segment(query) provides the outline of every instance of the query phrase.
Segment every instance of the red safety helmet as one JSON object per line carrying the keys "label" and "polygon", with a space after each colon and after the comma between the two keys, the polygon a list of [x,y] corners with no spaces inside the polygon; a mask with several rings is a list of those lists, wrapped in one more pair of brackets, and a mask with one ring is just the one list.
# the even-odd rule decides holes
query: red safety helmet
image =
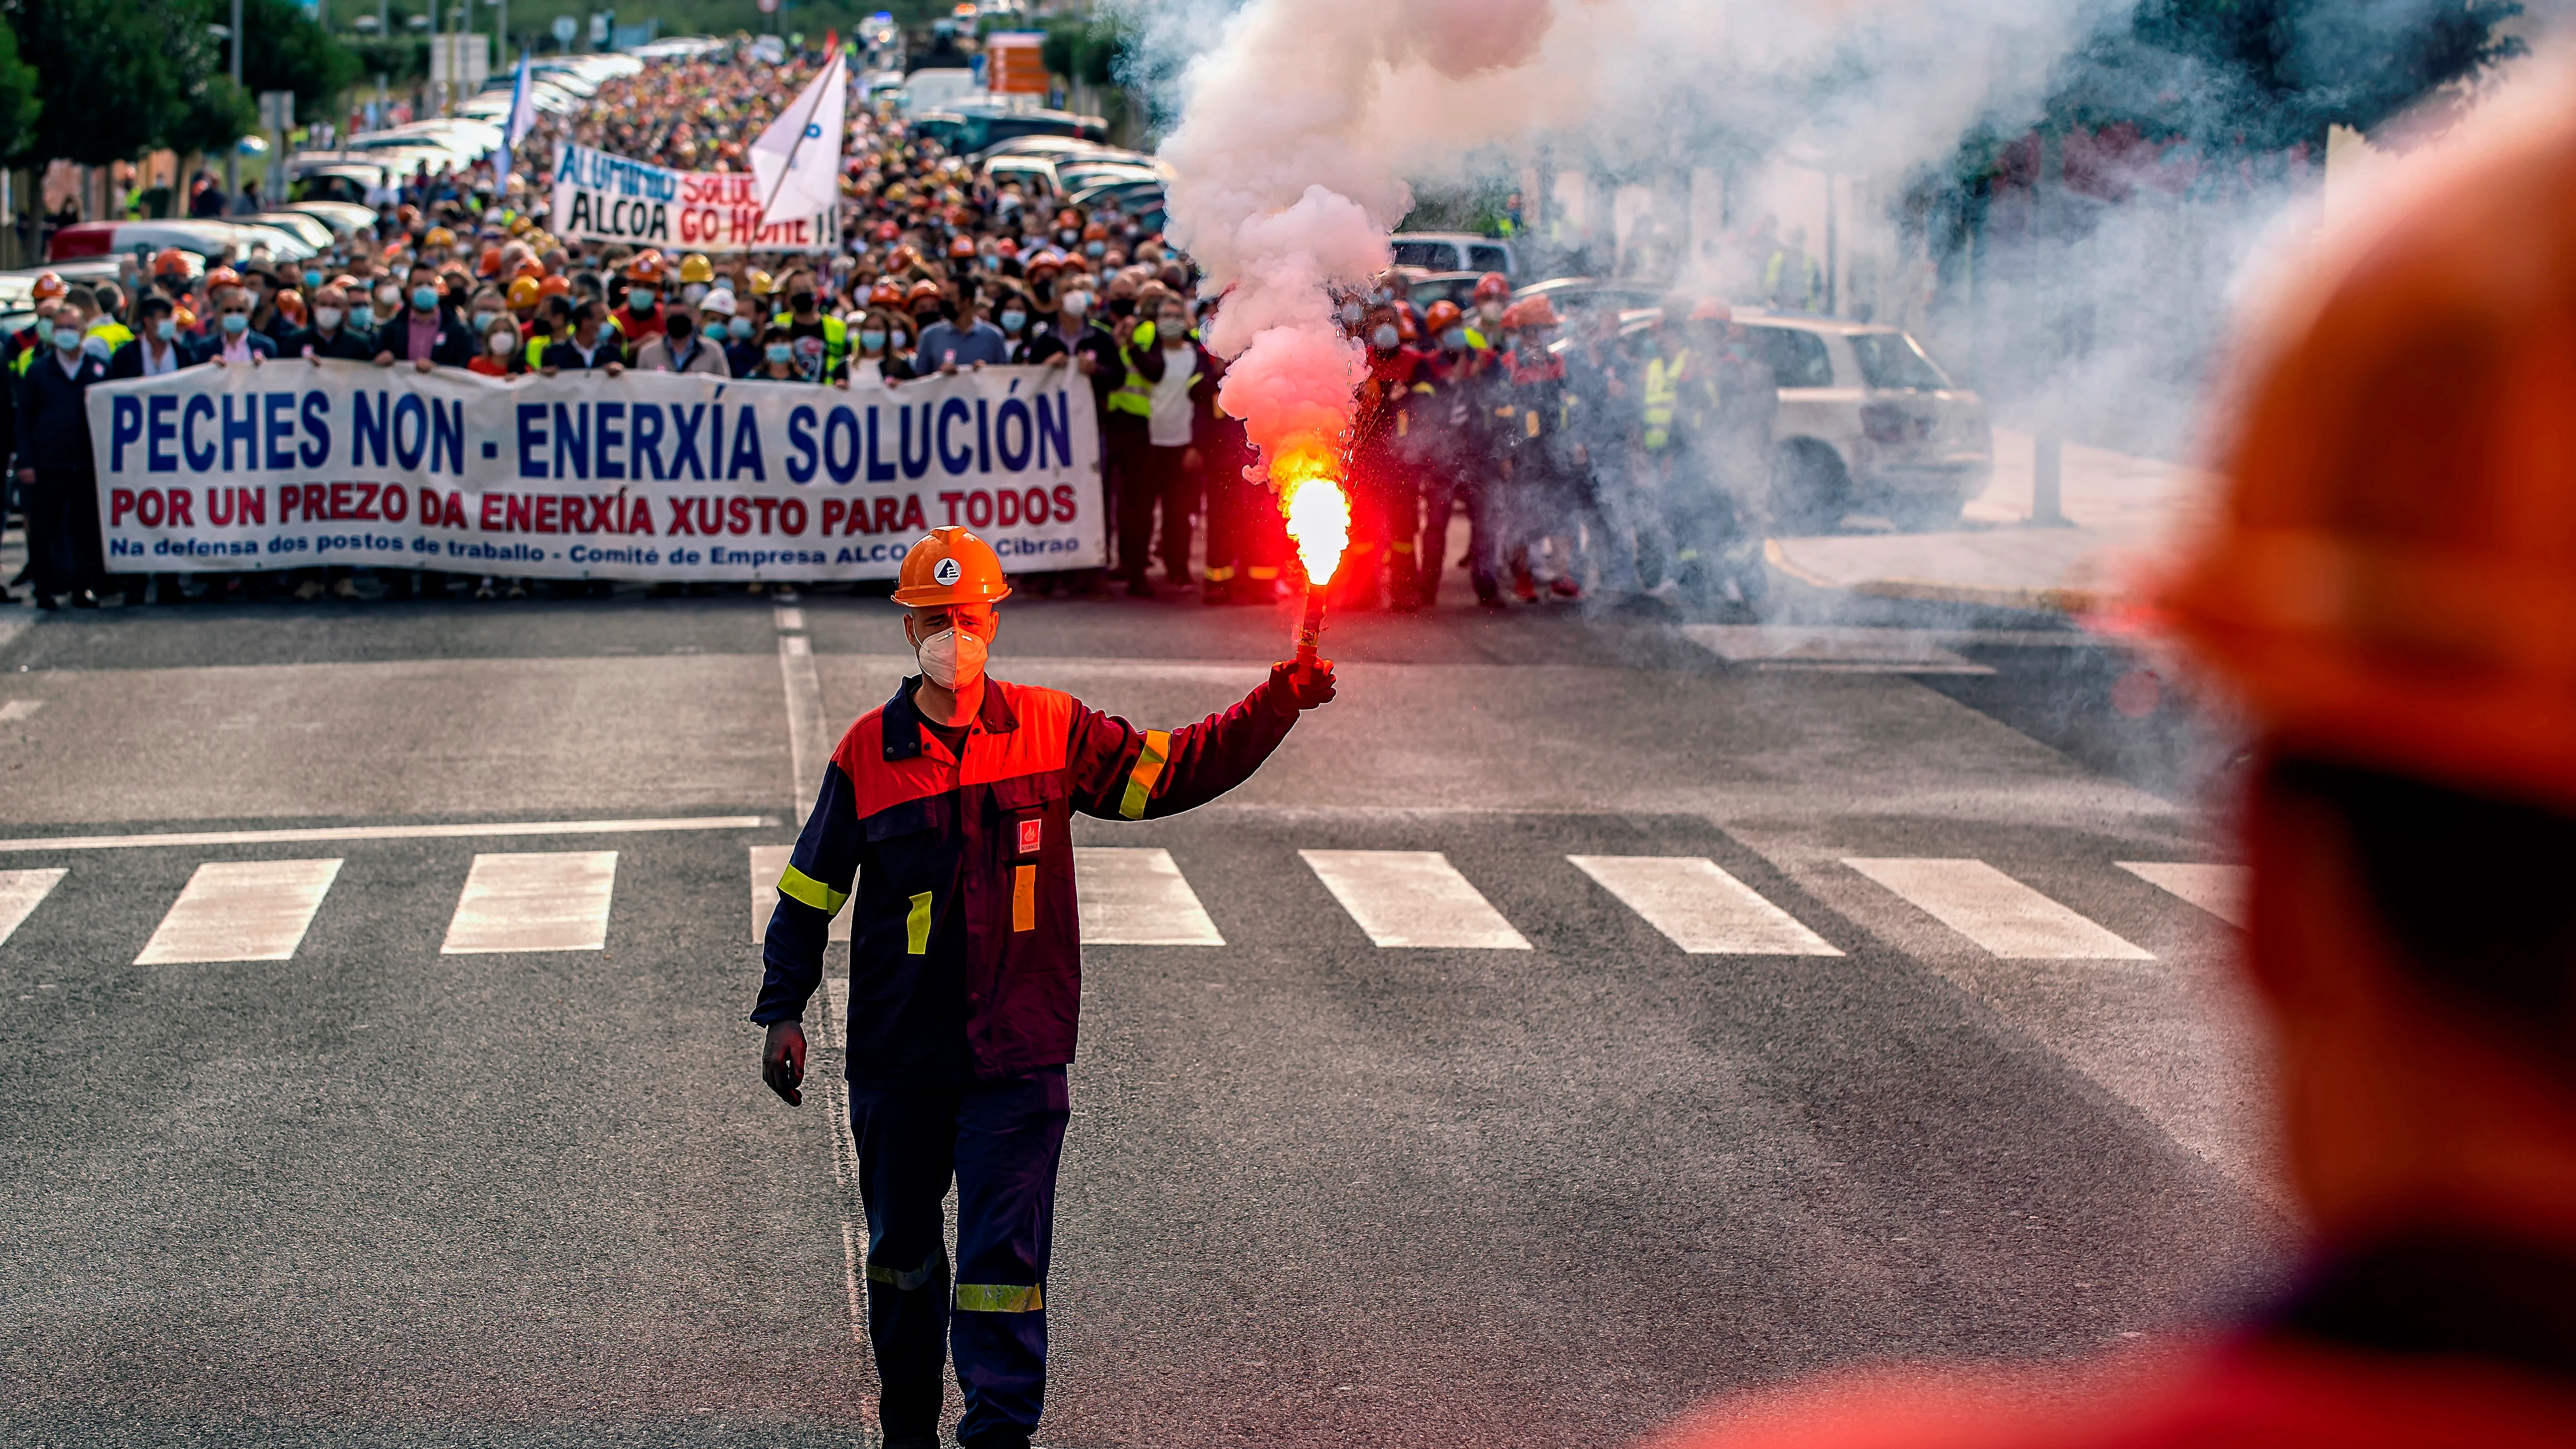
{"label": "red safety helmet", "polygon": [[[151,266],[152,275],[156,277],[185,277],[189,271],[187,255],[176,248],[164,248],[154,256]],[[56,285],[60,286],[60,278],[55,278]],[[39,300],[43,299],[40,291]]]}
{"label": "red safety helmet", "polygon": [[1461,309],[1452,301],[1442,299],[1431,304],[1424,314],[1424,326],[1429,333],[1436,336],[1461,323],[1463,316]]}
{"label": "red safety helmet", "polygon": [[49,271],[39,274],[32,285],[32,299],[39,303],[59,300],[67,294],[67,285],[58,274]]}
{"label": "red safety helmet", "polygon": [[206,291],[210,293],[219,288],[238,286],[242,283],[239,273],[229,266],[218,266],[206,274],[204,281]]}
{"label": "red safety helmet", "polygon": [[943,297],[943,290],[939,284],[925,279],[914,284],[905,295],[904,304],[907,309],[925,300],[936,301]]}
{"label": "red safety helmet", "polygon": [[1473,290],[1473,300],[1480,304],[1489,300],[1507,300],[1512,292],[1507,278],[1499,272],[1487,272],[1478,279]]}
{"label": "red safety helmet", "polygon": [[976,253],[976,243],[971,236],[960,234],[950,241],[948,251],[952,259],[971,259]]}
{"label": "red safety helmet", "polygon": [[1724,300],[1712,297],[1703,297],[1696,300],[1688,319],[1694,322],[1732,322],[1732,308]]}
{"label": "red safety helmet", "polygon": [[498,276],[501,270],[501,253],[497,247],[487,247],[479,255],[477,267],[477,276],[486,278]]}
{"label": "red safety helmet", "polygon": [[1557,327],[1562,324],[1547,296],[1536,296],[1514,304],[1505,311],[1502,325],[1522,330]]}
{"label": "red safety helmet", "polygon": [[1042,271],[1053,273],[1062,269],[1064,258],[1051,248],[1040,252],[1028,261],[1025,268],[1026,275],[1033,279]]}
{"label": "red safety helmet", "polygon": [[900,309],[904,304],[904,290],[890,279],[880,279],[871,288],[867,296],[867,305],[873,308],[887,308]]}
{"label": "red safety helmet", "polygon": [[1401,340],[1407,343],[1417,342],[1421,336],[1420,323],[1416,310],[1409,301],[1400,300],[1392,304]]}

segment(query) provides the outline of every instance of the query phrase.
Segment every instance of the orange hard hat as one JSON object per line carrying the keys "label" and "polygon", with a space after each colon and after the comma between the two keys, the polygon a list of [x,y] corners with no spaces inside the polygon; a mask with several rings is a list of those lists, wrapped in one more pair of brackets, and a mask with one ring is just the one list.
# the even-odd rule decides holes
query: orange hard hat
{"label": "orange hard hat", "polygon": [[1499,272],[1487,272],[1478,279],[1473,290],[1473,300],[1479,303],[1495,299],[1509,299],[1511,288],[1507,278]]}
{"label": "orange hard hat", "polygon": [[906,307],[924,300],[936,301],[943,296],[943,289],[936,283],[925,279],[914,284],[905,296]]}
{"label": "orange hard hat", "polygon": [[953,238],[949,246],[949,255],[953,258],[972,258],[977,250],[975,240],[970,236],[961,234]]}
{"label": "orange hard hat", "polygon": [[1536,328],[1552,328],[1560,325],[1560,320],[1546,296],[1536,296],[1514,304],[1506,310],[1503,320],[1505,326],[1524,330]]}
{"label": "orange hard hat", "polygon": [[205,288],[210,293],[217,288],[239,286],[241,282],[240,275],[230,266],[218,266],[206,274],[204,281]]}
{"label": "orange hard hat", "polygon": [[549,275],[541,280],[538,285],[540,297],[567,295],[571,292],[571,284],[568,278],[560,275]]}
{"label": "orange hard hat", "polygon": [[501,269],[501,255],[498,247],[486,247],[479,255],[476,274],[481,277],[490,277],[497,276]]}
{"label": "orange hard hat", "polygon": [[1416,311],[1410,302],[1399,300],[1393,306],[1399,331],[1400,340],[1409,343],[1418,341],[1420,336],[1420,325]]}
{"label": "orange hard hat", "polygon": [[1463,315],[1460,308],[1452,301],[1444,299],[1434,302],[1425,310],[1424,327],[1435,336],[1460,323]]}
{"label": "orange hard hat", "polygon": [[963,527],[937,527],[911,547],[903,560],[893,601],[909,607],[998,602],[1011,594],[997,553],[986,541]]}
{"label": "orange hard hat", "polygon": [[62,299],[67,293],[67,285],[58,274],[48,271],[39,274],[32,284],[31,291],[33,300],[39,303]]}
{"label": "orange hard hat", "polygon": [[1109,233],[1104,223],[1094,222],[1084,227],[1082,233],[1082,239],[1087,242],[1094,240],[1105,240]]}
{"label": "orange hard hat", "polygon": [[2243,400],[2218,453],[2225,494],[2156,595],[2190,654],[2232,691],[2259,733],[2277,750],[2576,811],[2576,488],[2576,412],[2566,405],[2576,374],[2567,325],[2576,296],[2576,209],[2546,200],[2576,185],[2576,126],[2564,122],[2447,163],[2402,209],[2352,227],[2343,252],[2305,269],[2227,393]]}
{"label": "orange hard hat", "polygon": [[541,285],[536,279],[520,276],[511,281],[506,294],[506,305],[513,310],[520,310],[536,306],[542,298]]}
{"label": "orange hard hat", "polygon": [[664,277],[664,259],[658,250],[646,250],[629,261],[623,273],[627,281],[658,286]]}
{"label": "orange hard hat", "polygon": [[541,281],[547,273],[543,264],[532,258],[521,260],[514,272],[515,277]]}
{"label": "orange hard hat", "polygon": [[879,280],[871,288],[867,297],[867,305],[871,307],[902,308],[904,299],[903,290],[890,280]]}
{"label": "orange hard hat", "polygon": [[164,248],[154,256],[151,266],[152,274],[157,277],[186,276],[188,272],[187,255],[175,248]]}
{"label": "orange hard hat", "polygon": [[1723,300],[1712,297],[1702,297],[1696,301],[1689,315],[1689,320],[1696,322],[1732,322],[1732,311],[1730,305]]}

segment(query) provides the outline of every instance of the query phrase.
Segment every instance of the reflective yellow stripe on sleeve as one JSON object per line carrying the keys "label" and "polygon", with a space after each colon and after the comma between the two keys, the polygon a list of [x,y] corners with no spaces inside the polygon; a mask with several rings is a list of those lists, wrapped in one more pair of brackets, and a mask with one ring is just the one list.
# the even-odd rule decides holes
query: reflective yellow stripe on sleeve
{"label": "reflective yellow stripe on sleeve", "polygon": [[1153,787],[1166,761],[1170,737],[1168,731],[1148,730],[1145,734],[1139,758],[1131,773],[1120,809],[1121,816],[1128,819],[1141,819]]}
{"label": "reflective yellow stripe on sleeve", "polygon": [[1037,867],[1033,865],[1021,865],[1015,868],[1013,896],[1013,929],[1015,933],[1033,931],[1036,926],[1036,885]]}
{"label": "reflective yellow stripe on sleeve", "polygon": [[932,924],[932,892],[923,892],[910,896],[907,924],[908,955],[926,955]]}
{"label": "reflective yellow stripe on sleeve", "polygon": [[805,874],[791,864],[785,870],[777,886],[780,893],[829,915],[836,915],[848,898],[848,892],[837,891]]}
{"label": "reflective yellow stripe on sleeve", "polygon": [[1019,1313],[1043,1311],[1042,1289],[1036,1285],[1025,1286],[959,1283],[955,1288],[955,1310],[965,1312]]}

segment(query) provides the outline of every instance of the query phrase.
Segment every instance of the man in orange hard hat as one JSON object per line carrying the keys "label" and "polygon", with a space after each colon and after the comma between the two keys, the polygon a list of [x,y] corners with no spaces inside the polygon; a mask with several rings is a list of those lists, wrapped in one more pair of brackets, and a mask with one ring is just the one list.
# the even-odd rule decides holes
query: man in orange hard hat
{"label": "man in orange hard hat", "polygon": [[2288,1175],[2315,1236],[2298,1287],[2232,1332],[2131,1367],[2113,1389],[1881,1379],[1729,1410],[1725,1427],[1675,1435],[1671,1445],[2093,1449],[2180,1446],[2561,1446],[2576,1444],[2576,895],[2565,879],[2576,850],[2576,485],[2576,125],[2560,111],[2548,126],[2446,161],[2407,205],[2361,227],[2339,259],[2311,268],[2249,357],[2227,448],[2225,504],[2163,588],[2160,602],[2192,656],[2244,711],[2257,739],[2244,794],[2242,849],[2251,866],[2245,957],[2274,1062]]}
{"label": "man in orange hard hat", "polygon": [[[1026,1449],[1042,1408],[1046,1346],[1045,1300],[1056,1170],[1069,1110],[1065,1066],[1073,1059],[1081,980],[1070,818],[1157,819],[1211,800],[1247,778],[1284,739],[1299,713],[1334,697],[1332,665],[1282,665],[1227,712],[1170,732],[1140,729],[1059,692],[987,679],[985,661],[1009,587],[994,549],[971,531],[940,527],[910,548],[894,595],[921,672],[850,728],[829,760],[815,805],[780,882],[765,945],[766,974],[752,1020],[768,1027],[762,1077],[791,1106],[800,1103],[808,1047],[800,1019],[820,980],[829,923],[846,904],[853,913],[846,1074],[868,1232],[869,1331],[879,1376],[885,1449],[934,1449],[941,1415],[943,1360],[952,1356],[965,1403],[956,1438],[965,1449]],[[958,1260],[951,1271],[941,1204],[953,1181],[958,1194]]]}

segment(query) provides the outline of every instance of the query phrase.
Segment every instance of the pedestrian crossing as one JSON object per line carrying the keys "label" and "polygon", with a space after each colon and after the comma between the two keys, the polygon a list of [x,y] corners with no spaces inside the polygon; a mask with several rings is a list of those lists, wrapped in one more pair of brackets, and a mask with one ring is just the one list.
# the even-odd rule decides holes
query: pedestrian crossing
{"label": "pedestrian crossing", "polygon": [[[1696,955],[1832,958],[1844,955],[1853,939],[1801,897],[1787,905],[1705,856],[1567,854],[1540,868],[1569,869],[1682,951]],[[2148,960],[2153,953],[2037,887],[1980,858],[1849,857],[1838,864],[1899,902],[1883,922],[1923,916],[1992,957],[2019,960]],[[1440,850],[1317,849],[1296,852],[1306,871],[1357,931],[1378,948],[1526,952],[1559,921],[1512,921],[1465,871]],[[438,950],[451,955],[604,950],[615,905],[618,851],[486,852],[472,856]],[[196,867],[134,960],[152,966],[293,959],[340,875],[342,858],[206,862]],[[1224,947],[1230,943],[1179,861],[1164,847],[1077,847],[1075,853],[1081,931],[1087,945],[1107,947]],[[2115,868],[2216,919],[2241,927],[2245,872],[2240,866],[2120,860]],[[0,870],[0,946],[12,939],[76,868]],[[764,843],[746,848],[750,940],[761,942],[792,847]],[[831,925],[831,940],[849,941],[852,913],[844,909]]]}

